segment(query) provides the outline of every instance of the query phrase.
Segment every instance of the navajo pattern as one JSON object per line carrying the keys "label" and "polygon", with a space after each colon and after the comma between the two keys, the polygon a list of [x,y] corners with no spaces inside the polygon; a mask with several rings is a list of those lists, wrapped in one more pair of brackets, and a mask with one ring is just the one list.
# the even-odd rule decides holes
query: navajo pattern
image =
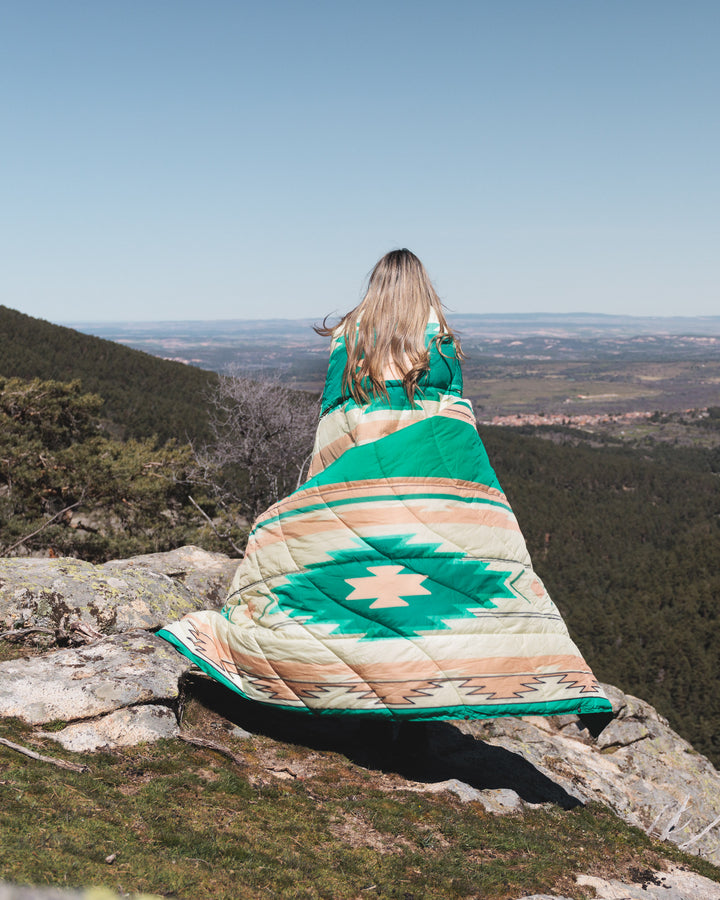
{"label": "navajo pattern", "polygon": [[477,432],[470,402],[462,398],[462,377],[452,344],[431,341],[439,326],[429,323],[430,366],[412,403],[398,381],[387,381],[388,395],[360,406],[341,392],[346,351],[343,335],[334,338],[309,481],[257,519],[223,610],[194,613],[158,632],[213,677],[245,698],[303,712],[424,719],[610,712],[610,706],[533,568],[515,517],[491,467]]}

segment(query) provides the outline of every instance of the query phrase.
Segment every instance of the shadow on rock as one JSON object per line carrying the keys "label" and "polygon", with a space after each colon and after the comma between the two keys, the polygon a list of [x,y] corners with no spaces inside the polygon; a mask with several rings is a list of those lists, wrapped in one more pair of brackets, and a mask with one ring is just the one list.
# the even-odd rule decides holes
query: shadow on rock
{"label": "shadow on rock", "polygon": [[316,750],[329,750],[342,753],[353,762],[366,768],[395,773],[413,781],[433,783],[455,778],[479,790],[511,789],[528,803],[551,802],[565,809],[579,807],[582,803],[520,755],[462,733],[449,722],[397,722],[363,716],[310,715],[281,710],[246,700],[205,677],[190,674],[184,684],[187,695],[194,697],[206,707],[249,732],[288,743],[300,744]]}

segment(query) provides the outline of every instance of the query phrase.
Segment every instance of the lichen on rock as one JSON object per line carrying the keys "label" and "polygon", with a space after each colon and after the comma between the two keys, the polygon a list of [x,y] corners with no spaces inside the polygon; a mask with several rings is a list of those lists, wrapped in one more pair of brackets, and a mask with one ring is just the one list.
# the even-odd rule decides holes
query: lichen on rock
{"label": "lichen on rock", "polygon": [[192,665],[178,654],[161,638],[139,631],[109,638],[88,646],[56,650],[45,655],[0,663],[0,717],[16,717],[31,725],[45,724],[59,720],[69,722],[101,715],[122,708],[142,703],[174,701],[178,696],[180,678]]}
{"label": "lichen on rock", "polygon": [[84,624],[103,634],[116,634],[135,629],[154,630],[193,611],[218,605],[224,597],[237,562],[221,554],[211,554],[192,546],[165,553],[154,554],[97,565],[71,558],[0,558],[0,632],[31,628],[44,628],[52,635],[61,636],[73,622]]}

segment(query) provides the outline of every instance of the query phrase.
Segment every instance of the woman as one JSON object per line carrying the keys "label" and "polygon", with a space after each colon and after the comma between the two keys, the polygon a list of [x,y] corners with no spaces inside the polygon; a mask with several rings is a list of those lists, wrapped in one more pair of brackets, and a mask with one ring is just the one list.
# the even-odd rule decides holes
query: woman
{"label": "woman", "polygon": [[462,399],[461,350],[421,261],[406,248],[388,253],[374,267],[364,299],[333,329],[316,329],[333,340],[309,480],[257,519],[223,611],[194,612],[159,633],[213,677],[241,695],[271,705],[312,713],[359,715],[420,720],[511,715],[599,714],[604,721],[612,710],[531,565],[522,535],[478,436],[470,402]]}

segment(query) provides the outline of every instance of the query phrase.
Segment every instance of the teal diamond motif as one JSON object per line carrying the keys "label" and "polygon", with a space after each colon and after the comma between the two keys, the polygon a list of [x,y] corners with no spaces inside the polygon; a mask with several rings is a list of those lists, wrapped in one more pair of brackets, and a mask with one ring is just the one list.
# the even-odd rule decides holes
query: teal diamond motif
{"label": "teal diamond motif", "polygon": [[423,544],[409,543],[406,536],[357,539],[357,547],[329,553],[331,558],[286,577],[288,581],[274,591],[279,607],[291,616],[302,620],[304,624],[323,624],[332,626],[330,634],[360,636],[367,639],[398,637],[414,637],[451,628],[447,621],[474,618],[473,610],[496,607],[495,600],[515,597],[510,585],[515,573],[491,566],[488,562],[467,557],[464,553],[439,550],[440,544]]}

